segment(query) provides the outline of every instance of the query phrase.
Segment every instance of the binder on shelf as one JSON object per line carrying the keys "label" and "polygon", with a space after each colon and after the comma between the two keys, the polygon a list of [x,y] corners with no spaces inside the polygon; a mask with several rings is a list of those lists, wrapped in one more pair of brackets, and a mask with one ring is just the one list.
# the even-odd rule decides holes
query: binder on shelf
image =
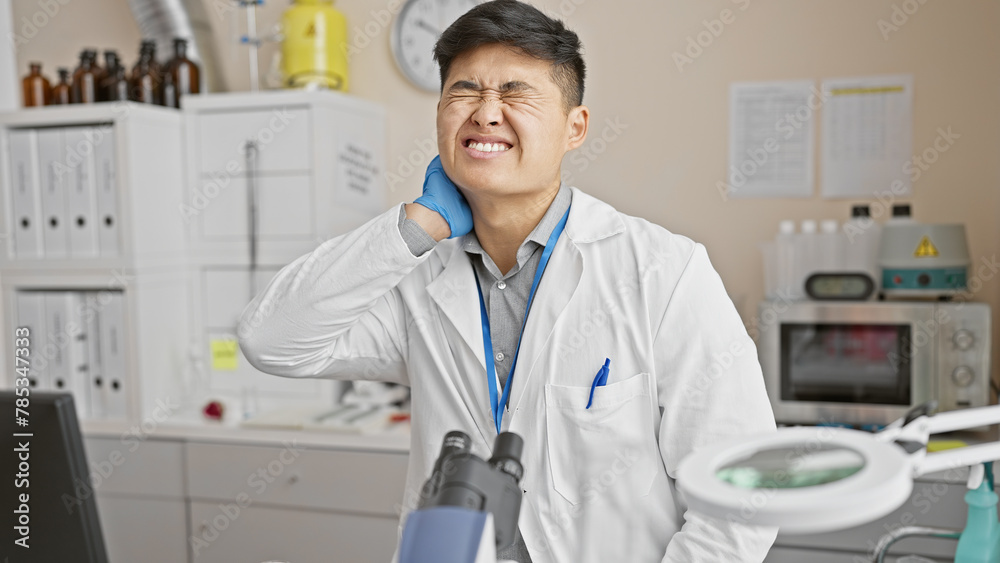
{"label": "binder on shelf", "polygon": [[8,133],[10,164],[9,176],[10,195],[8,200],[12,203],[12,214],[7,218],[10,223],[9,228],[13,234],[14,254],[16,258],[36,259],[42,256],[42,240],[41,235],[39,170],[35,129],[12,129]]}
{"label": "binder on shelf", "polygon": [[69,241],[66,216],[66,190],[68,167],[62,162],[63,146],[63,130],[58,128],[37,130],[37,140],[41,194],[41,206],[43,250],[43,258],[48,259],[66,258],[69,254]]}
{"label": "binder on shelf", "polygon": [[28,327],[28,337],[29,384],[32,389],[39,390],[49,390],[50,388],[47,384],[47,366],[44,357],[44,349],[47,342],[45,320],[45,310],[44,293],[36,291],[19,291],[15,293],[16,312],[14,327]]}
{"label": "binder on shelf", "polygon": [[107,414],[106,398],[104,393],[105,379],[100,347],[100,323],[101,319],[99,305],[96,292],[88,292],[84,295],[85,305],[85,313],[83,317],[84,331],[87,336],[85,343],[88,359],[88,381],[89,413],[92,418],[104,418]]}
{"label": "binder on shelf", "polygon": [[85,292],[79,291],[65,292],[67,336],[67,365],[69,388],[74,398],[79,418],[90,418],[90,406],[87,340],[88,336],[84,322],[85,304]]}
{"label": "binder on shelf", "polygon": [[100,256],[116,256],[120,254],[119,237],[119,223],[117,189],[117,176],[114,132],[111,126],[100,126],[100,141],[94,144],[94,157],[95,177],[98,245]]}
{"label": "binder on shelf", "polygon": [[105,412],[106,418],[125,418],[127,414],[125,361],[124,296],[121,291],[111,291],[109,300],[99,308],[98,314],[99,320],[98,334],[104,383],[103,387]]}
{"label": "binder on shelf", "polygon": [[64,129],[64,140],[63,161],[68,167],[65,173],[67,200],[67,209],[70,256],[74,258],[91,258],[99,255],[95,217],[96,213],[96,203],[94,165],[94,145],[102,139],[92,131],[93,127],[69,127]]}
{"label": "binder on shelf", "polygon": [[47,291],[43,293],[46,327],[46,343],[41,349],[48,372],[48,382],[52,390],[62,392],[69,391],[69,373],[67,353],[68,332],[67,327],[67,291]]}

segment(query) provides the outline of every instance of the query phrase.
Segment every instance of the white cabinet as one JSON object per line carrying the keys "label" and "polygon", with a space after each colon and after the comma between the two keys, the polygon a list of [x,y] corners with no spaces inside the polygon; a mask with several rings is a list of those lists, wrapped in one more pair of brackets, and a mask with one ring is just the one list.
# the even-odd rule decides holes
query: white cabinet
{"label": "white cabinet", "polygon": [[153,563],[177,563],[187,561],[188,553],[186,510],[183,469],[183,443],[179,441],[148,439],[140,439],[141,433],[124,435],[118,438],[87,438],[85,448],[89,464],[91,489],[96,497],[99,518],[110,563],[130,563],[138,561]]}
{"label": "white cabinet", "polygon": [[[80,418],[109,419],[138,423],[164,401],[178,402],[183,394],[181,380],[190,360],[190,283],[184,221],[180,208],[183,201],[183,163],[181,155],[181,116],[177,110],[124,102],[36,108],[0,114],[0,231],[14,233],[0,244],[0,303],[4,319],[0,331],[8,357],[12,357],[13,329],[30,323],[38,327],[29,334],[32,376],[40,390],[72,390]],[[12,386],[9,376],[0,385]]]}
{"label": "white cabinet", "polygon": [[194,269],[193,302],[196,336],[210,393],[233,410],[246,412],[281,407],[289,401],[333,401],[341,384],[327,380],[278,378],[255,370],[237,347],[236,328],[241,311],[282,267],[316,248],[322,242],[357,227],[385,209],[385,111],[376,104],[338,92],[274,92],[209,94],[182,98],[186,147],[186,179],[184,213]]}
{"label": "white cabinet", "polygon": [[388,562],[395,551],[408,454],[397,449],[359,449],[356,440],[349,446],[332,436],[302,447],[296,433],[272,434],[289,440],[273,438],[265,442],[237,443],[246,440],[246,433],[234,429],[231,442],[172,434],[171,438],[152,437],[173,432],[158,427],[147,433],[88,437],[85,445],[102,529],[111,563],[183,563],[288,561],[298,563],[351,563]]}

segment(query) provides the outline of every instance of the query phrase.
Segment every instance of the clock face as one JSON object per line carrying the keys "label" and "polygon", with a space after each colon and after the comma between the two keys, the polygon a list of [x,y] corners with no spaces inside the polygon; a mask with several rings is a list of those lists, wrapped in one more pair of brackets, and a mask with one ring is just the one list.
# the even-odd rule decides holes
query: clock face
{"label": "clock face", "polygon": [[439,65],[433,60],[433,47],[441,33],[460,16],[479,3],[479,0],[407,0],[396,19],[391,35],[393,55],[399,68],[410,82],[422,89],[437,93],[440,89]]}

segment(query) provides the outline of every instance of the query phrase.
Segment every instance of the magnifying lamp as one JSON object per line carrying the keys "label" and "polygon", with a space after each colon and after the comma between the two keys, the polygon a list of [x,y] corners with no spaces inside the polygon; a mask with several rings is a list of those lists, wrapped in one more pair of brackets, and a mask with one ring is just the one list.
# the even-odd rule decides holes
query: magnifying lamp
{"label": "magnifying lamp", "polygon": [[[915,477],[951,468],[970,466],[969,489],[975,492],[981,490],[992,514],[992,529],[996,529],[996,496],[992,490],[992,482],[984,483],[984,463],[1000,459],[1000,441],[927,454],[926,447],[930,435],[1000,423],[1000,405],[931,415],[934,403],[917,408],[877,433],[830,427],[793,427],[750,438],[744,437],[697,451],[684,459],[678,468],[677,482],[692,509],[717,518],[751,525],[778,526],[783,534],[803,534],[827,532],[851,527],[883,517],[903,504],[909,498]],[[967,496],[970,507],[978,506]],[[1000,535],[994,543],[1000,544]]]}

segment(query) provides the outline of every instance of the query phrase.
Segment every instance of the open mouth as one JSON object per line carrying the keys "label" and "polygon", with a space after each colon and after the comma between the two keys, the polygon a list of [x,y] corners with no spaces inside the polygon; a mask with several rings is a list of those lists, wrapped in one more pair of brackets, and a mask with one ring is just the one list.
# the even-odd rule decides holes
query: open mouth
{"label": "open mouth", "polygon": [[486,153],[499,152],[503,152],[508,150],[513,147],[511,144],[501,141],[497,142],[483,142],[471,138],[466,140],[464,146],[477,151]]}

